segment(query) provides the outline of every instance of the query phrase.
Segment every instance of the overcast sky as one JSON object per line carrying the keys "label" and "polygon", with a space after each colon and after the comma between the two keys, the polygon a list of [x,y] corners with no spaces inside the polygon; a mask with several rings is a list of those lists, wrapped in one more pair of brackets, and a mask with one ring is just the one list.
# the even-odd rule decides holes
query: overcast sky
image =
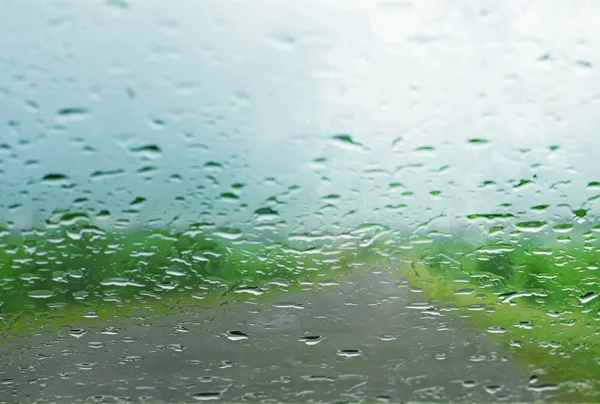
{"label": "overcast sky", "polygon": [[[330,0],[297,2],[279,1],[141,1],[68,1],[53,3],[30,0],[0,3],[0,219],[25,226],[47,216],[55,207],[112,211],[112,221],[125,217],[138,224],[155,219],[160,223],[208,220],[226,224],[255,223],[255,209],[270,205],[294,229],[375,222],[408,227],[442,214],[450,223],[473,213],[512,212],[526,219],[541,214],[528,209],[534,205],[551,205],[542,215],[556,218],[571,214],[562,204],[579,207],[600,191],[587,183],[600,180],[597,158],[600,153],[599,25],[593,19],[600,11],[600,3],[592,1],[502,1],[426,2]],[[147,200],[132,207],[142,213],[122,213],[137,196]],[[598,202],[587,202],[591,218],[597,215]],[[47,174],[65,175],[64,180],[42,181]]]}

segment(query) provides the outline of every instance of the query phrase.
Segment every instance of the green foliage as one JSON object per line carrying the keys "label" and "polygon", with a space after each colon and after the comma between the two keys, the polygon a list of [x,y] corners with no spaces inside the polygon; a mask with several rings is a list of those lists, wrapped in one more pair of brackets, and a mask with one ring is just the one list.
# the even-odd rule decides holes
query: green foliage
{"label": "green foliage", "polygon": [[336,245],[305,250],[298,250],[284,244],[229,240],[204,230],[203,224],[194,224],[184,231],[152,230],[120,231],[101,229],[78,220],[77,215],[70,213],[62,216],[62,225],[48,224],[42,229],[32,229],[18,234],[5,231],[0,233],[0,314],[43,311],[53,306],[86,305],[91,307],[98,302],[114,302],[121,305],[146,299],[160,299],[169,293],[199,293],[203,295],[223,294],[237,286],[257,286],[266,281],[278,278],[291,280],[303,277],[311,279],[352,266],[359,256],[361,249],[345,250]]}
{"label": "green foliage", "polygon": [[[450,238],[441,240],[422,246],[416,246],[409,251],[409,255],[424,262],[430,270],[448,280],[465,280],[473,286],[481,286],[493,280],[497,293],[527,289],[541,289],[547,292],[547,297],[534,299],[540,304],[551,306],[575,305],[575,307],[583,307],[580,298],[587,293],[597,289],[600,278],[598,272],[598,262],[600,258],[600,249],[595,239],[589,239],[583,242],[572,242],[565,244],[547,242],[542,245],[530,241],[526,243],[515,243],[503,245],[471,244],[459,239]],[[585,308],[600,309],[600,299],[587,302]]]}

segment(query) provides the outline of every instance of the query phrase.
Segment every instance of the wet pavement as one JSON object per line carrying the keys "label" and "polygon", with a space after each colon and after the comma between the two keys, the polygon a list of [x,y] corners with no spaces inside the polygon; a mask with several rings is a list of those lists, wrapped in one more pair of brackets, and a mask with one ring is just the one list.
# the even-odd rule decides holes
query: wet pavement
{"label": "wet pavement", "polygon": [[422,294],[391,275],[391,270],[363,270],[341,280],[310,287],[305,290],[257,296],[246,294],[209,306],[196,305],[176,308],[161,314],[142,313],[136,317],[90,323],[70,326],[28,337],[5,339],[0,348],[0,401],[193,401],[197,400],[254,401],[469,401],[530,401],[535,398],[527,388],[529,374],[512,362],[502,348],[482,332],[471,330],[443,306],[423,301]]}

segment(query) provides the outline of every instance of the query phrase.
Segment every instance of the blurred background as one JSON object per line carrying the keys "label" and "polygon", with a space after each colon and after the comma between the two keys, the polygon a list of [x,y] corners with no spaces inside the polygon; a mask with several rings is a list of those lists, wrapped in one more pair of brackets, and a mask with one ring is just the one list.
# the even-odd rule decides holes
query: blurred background
{"label": "blurred background", "polygon": [[[29,227],[50,216],[57,209],[85,210],[104,226],[183,226],[203,220],[277,234],[326,228],[333,231],[372,221],[411,231],[426,221],[444,231],[476,225],[464,217],[471,214],[508,213],[531,217],[530,206],[547,205],[546,219],[570,217],[577,208],[597,208],[598,176],[595,161],[599,149],[598,25],[593,23],[600,6],[594,1],[508,1],[444,2],[310,0],[301,3],[276,1],[93,1],[74,2],[4,1],[0,5],[0,220],[16,229]],[[260,230],[261,210],[278,218]]]}

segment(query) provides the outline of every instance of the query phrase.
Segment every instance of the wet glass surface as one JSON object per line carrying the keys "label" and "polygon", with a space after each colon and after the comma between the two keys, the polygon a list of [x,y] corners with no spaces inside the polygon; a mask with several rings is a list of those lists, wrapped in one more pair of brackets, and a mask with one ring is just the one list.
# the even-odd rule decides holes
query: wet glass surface
{"label": "wet glass surface", "polygon": [[600,391],[600,309],[598,295],[600,172],[597,167],[600,90],[597,16],[600,6],[593,2],[518,2],[304,1],[126,1],[48,2],[0,1],[0,402],[29,401],[517,401],[596,400]]}

